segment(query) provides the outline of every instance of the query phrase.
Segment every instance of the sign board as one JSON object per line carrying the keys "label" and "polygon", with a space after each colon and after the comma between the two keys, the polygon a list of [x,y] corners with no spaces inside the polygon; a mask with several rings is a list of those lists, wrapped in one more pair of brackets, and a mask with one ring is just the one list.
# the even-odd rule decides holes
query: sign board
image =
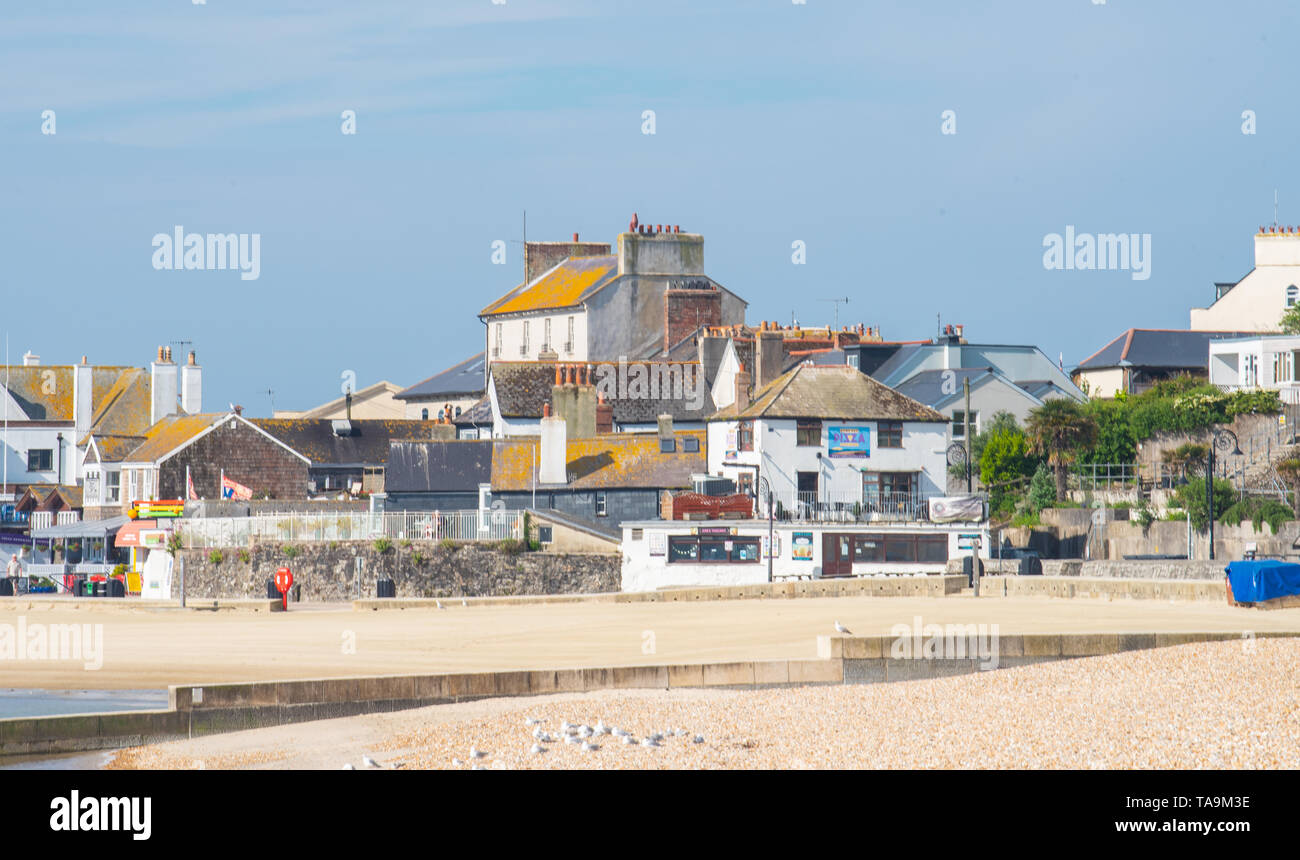
{"label": "sign board", "polygon": [[984,519],[984,503],[982,498],[977,495],[962,495],[964,496],[938,497],[928,499],[929,509],[929,517],[932,522],[978,522]]}
{"label": "sign board", "polygon": [[667,548],[667,535],[661,532],[653,532],[648,536],[649,548],[649,555],[653,557],[656,556],[666,556]]}
{"label": "sign board", "polygon": [[142,576],[141,597],[145,599],[170,599],[172,584],[172,559],[169,553],[160,549],[150,549],[146,559]]}
{"label": "sign board", "polygon": [[813,537],[812,533],[800,532],[792,533],[792,540],[791,559],[797,561],[806,561],[811,562],[813,559]]}
{"label": "sign board", "polygon": [[847,427],[829,427],[828,432],[828,454],[830,458],[860,458],[869,457],[869,428]]}
{"label": "sign board", "polygon": [[139,547],[147,549],[165,549],[168,536],[170,532],[166,530],[157,529],[155,530],[141,530],[138,535],[139,539]]}
{"label": "sign board", "polygon": [[982,546],[982,539],[980,535],[975,533],[962,533],[958,535],[958,548],[964,550],[976,549]]}
{"label": "sign board", "polygon": [[772,544],[771,551],[769,551],[769,541],[767,536],[763,535],[760,540],[761,548],[761,553],[763,558],[779,558],[781,551],[781,539],[779,535],[774,536]]}

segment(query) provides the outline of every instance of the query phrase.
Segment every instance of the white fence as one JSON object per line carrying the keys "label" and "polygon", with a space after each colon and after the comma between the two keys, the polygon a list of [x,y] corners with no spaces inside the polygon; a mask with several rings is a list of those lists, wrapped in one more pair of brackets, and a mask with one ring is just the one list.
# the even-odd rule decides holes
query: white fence
{"label": "white fence", "polygon": [[522,511],[487,511],[409,512],[377,514],[345,512],[333,513],[262,513],[247,517],[186,519],[175,522],[186,547],[205,548],[249,546],[253,540],[318,542],[378,539],[440,541],[496,541],[522,538]]}

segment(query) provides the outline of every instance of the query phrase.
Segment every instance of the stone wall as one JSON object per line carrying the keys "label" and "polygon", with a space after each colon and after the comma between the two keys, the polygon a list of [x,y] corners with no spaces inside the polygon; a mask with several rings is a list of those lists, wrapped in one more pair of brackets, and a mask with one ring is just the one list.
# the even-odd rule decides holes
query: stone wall
{"label": "stone wall", "polygon": [[[238,549],[222,549],[219,564],[209,560],[210,550],[190,549],[183,551],[187,599],[266,597],[266,583],[280,566],[290,567],[302,601],[347,601],[360,597],[375,598],[377,578],[392,578],[398,597],[422,597],[497,596],[618,592],[622,558],[615,554],[510,553],[467,543],[451,549],[429,542],[413,542],[406,548],[396,541],[386,553],[377,552],[372,542],[345,542],[278,544],[260,543],[245,552],[247,560],[242,560]],[[284,552],[284,546],[293,546],[299,553],[291,559]]]}

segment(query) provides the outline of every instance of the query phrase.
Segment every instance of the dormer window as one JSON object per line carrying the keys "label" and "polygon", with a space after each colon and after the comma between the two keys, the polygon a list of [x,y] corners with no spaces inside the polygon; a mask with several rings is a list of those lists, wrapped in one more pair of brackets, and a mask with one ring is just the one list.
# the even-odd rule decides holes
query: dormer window
{"label": "dormer window", "polygon": [[1289,308],[1295,305],[1299,297],[1300,299],[1300,289],[1295,285],[1291,285],[1286,288],[1286,307]]}

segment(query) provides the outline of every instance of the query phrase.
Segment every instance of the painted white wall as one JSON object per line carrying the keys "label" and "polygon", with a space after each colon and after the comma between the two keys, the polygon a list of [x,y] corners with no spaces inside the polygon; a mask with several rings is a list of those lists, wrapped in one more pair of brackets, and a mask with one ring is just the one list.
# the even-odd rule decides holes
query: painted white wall
{"label": "painted white wall", "polygon": [[1086,388],[1089,396],[1093,398],[1113,398],[1117,392],[1127,391],[1124,375],[1124,371],[1121,367],[1095,370],[1081,370],[1076,373],[1081,388]]}
{"label": "painted white wall", "polygon": [[[708,450],[709,473],[735,479],[741,474],[752,473],[756,464],[776,495],[789,496],[797,492],[797,472],[818,472],[819,492],[829,501],[862,500],[862,471],[921,471],[921,495],[943,495],[946,487],[946,450],[948,442],[948,425],[928,422],[903,422],[903,448],[880,448],[877,421],[823,421],[820,446],[797,446],[797,421],[793,419],[754,419],[754,452],[737,452],[735,441],[739,421],[709,421]],[[828,453],[828,432],[831,427],[853,427],[864,431],[869,441],[869,456],[860,458],[829,458]]]}
{"label": "painted white wall", "polygon": [[[1018,423],[1023,426],[1030,411],[1042,405],[1042,402],[1008,380],[998,377],[986,376],[971,387],[971,411],[978,414],[979,422],[973,422],[972,434],[980,432],[990,423],[997,412],[1006,411],[1014,415]],[[951,420],[955,412],[965,412],[965,396],[959,387],[957,394],[932,406]],[[953,434],[953,438],[959,438],[959,434]]]}
{"label": "painted white wall", "polygon": [[[72,436],[74,428],[72,423],[57,426],[23,427],[15,426],[11,421],[3,445],[3,454],[7,463],[8,482],[12,484],[52,483],[75,484],[81,476],[80,461],[81,456],[77,451]],[[51,469],[29,472],[27,468],[27,454],[30,449],[49,449],[51,453]],[[61,482],[57,471],[59,467],[59,448],[57,438],[60,431],[63,435],[63,457]]]}
{"label": "painted white wall", "polygon": [[1295,387],[1300,371],[1300,336],[1280,335],[1255,338],[1241,338],[1209,342],[1209,379],[1212,384],[1224,386],[1243,386],[1279,390]]}
{"label": "painted white wall", "polygon": [[[587,315],[585,308],[580,307],[559,311],[542,311],[505,319],[494,320],[490,318],[486,323],[488,331],[488,356],[490,360],[505,361],[536,361],[545,344],[546,320],[551,322],[551,349],[558,354],[560,361],[584,362],[588,356]],[[568,341],[568,325],[571,316],[574,324],[573,352],[567,352],[565,348]],[[527,351],[521,353],[520,349],[525,343],[524,335],[525,321],[528,325]]]}
{"label": "painted white wall", "polygon": [[[663,535],[665,548],[669,536],[690,535],[694,527],[735,525],[736,538],[766,539],[769,525],[764,521],[661,521],[627,522],[623,524],[621,589],[628,592],[649,591],[673,587],[742,585],[768,582],[768,565],[766,555],[753,563],[690,564],[668,563],[666,555],[651,556],[650,551],[654,534]],[[948,539],[950,559],[959,559],[972,553],[959,547],[961,533],[981,535],[979,557],[989,559],[990,534],[987,529],[975,524],[913,524],[873,523],[868,525],[820,524],[776,524],[773,528],[777,550],[772,560],[773,577],[802,576],[821,578],[823,533],[896,534],[945,534]],[[854,575],[940,574],[947,570],[944,563],[881,563],[855,564]],[[791,539],[794,533],[812,533],[813,557],[809,560],[794,560],[790,554]],[[640,529],[643,537],[633,540],[633,529]]]}
{"label": "painted white wall", "polygon": [[1300,234],[1255,234],[1254,239],[1255,268],[1227,293],[1208,307],[1190,309],[1190,329],[1196,330],[1249,331],[1274,332],[1279,330],[1279,320],[1287,306],[1287,286],[1300,286]]}

